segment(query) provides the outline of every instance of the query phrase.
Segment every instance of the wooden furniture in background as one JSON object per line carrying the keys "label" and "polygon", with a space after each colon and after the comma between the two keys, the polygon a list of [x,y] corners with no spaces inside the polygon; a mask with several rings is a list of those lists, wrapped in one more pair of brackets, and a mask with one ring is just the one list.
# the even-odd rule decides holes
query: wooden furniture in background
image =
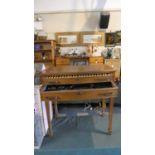
{"label": "wooden furniture in background", "polygon": [[89,55],[91,54],[87,51],[83,51],[85,55],[80,55],[77,51],[77,54],[73,49],[73,53],[63,56],[61,55],[60,48],[63,47],[69,47],[74,46],[72,47],[79,46],[89,46],[87,45],[94,46],[104,46],[105,40],[105,33],[103,32],[88,31],[86,32],[59,32],[55,33],[55,35],[57,43],[57,47],[55,63],[57,65],[80,65],[97,64],[103,64],[104,62],[103,57],[94,57]]}
{"label": "wooden furniture in background", "polygon": [[66,56],[62,57],[56,57],[56,66],[59,65],[81,65],[96,64],[103,64],[104,62],[104,58],[102,57],[91,57],[87,56],[83,57],[77,56]]}
{"label": "wooden furniture in background", "polygon": [[87,57],[73,56],[64,56],[62,57],[56,57],[56,65],[87,65],[88,63],[89,57],[85,56]]}
{"label": "wooden furniture in background", "polygon": [[119,59],[105,59],[105,64],[109,65],[110,66],[116,70],[115,75],[115,80],[119,80],[118,81],[120,80],[121,66],[121,60]]}
{"label": "wooden furniture in background", "polygon": [[104,62],[104,58],[102,57],[89,57],[89,64],[103,64]]}
{"label": "wooden furniture in background", "polygon": [[70,60],[68,58],[60,57],[56,57],[56,66],[59,65],[70,65]]}
{"label": "wooden furniture in background", "polygon": [[34,41],[34,62],[37,63],[50,63],[54,65],[55,64],[54,59],[55,55],[56,41],[54,40],[36,40],[38,41]]}
{"label": "wooden furniture in background", "polygon": [[[57,111],[57,105],[61,102],[67,101],[84,100],[92,100],[97,99],[101,101],[102,103],[102,108],[106,107],[105,106],[105,100],[106,98],[110,98],[109,112],[108,117],[108,134],[112,134],[112,114],[114,102],[113,98],[117,96],[118,89],[115,83],[114,82],[114,76],[115,70],[109,66],[104,64],[95,64],[97,65],[75,66],[54,66],[48,69],[43,71],[41,74],[41,80],[43,85],[41,89],[40,88],[41,96],[41,100],[46,102],[46,104],[48,104],[50,100],[54,104],[56,108],[55,111]],[[48,115],[47,115],[49,127],[49,131],[47,135],[52,136],[52,127],[50,119]],[[48,106],[46,108],[48,114],[49,109]]]}

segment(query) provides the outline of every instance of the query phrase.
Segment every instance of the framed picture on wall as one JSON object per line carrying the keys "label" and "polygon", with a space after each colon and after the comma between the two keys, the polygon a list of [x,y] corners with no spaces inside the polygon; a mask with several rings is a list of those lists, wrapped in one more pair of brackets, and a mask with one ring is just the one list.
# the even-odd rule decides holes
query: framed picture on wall
{"label": "framed picture on wall", "polygon": [[105,33],[103,32],[81,32],[80,35],[80,40],[81,44],[85,45],[89,45],[92,44],[104,46]]}
{"label": "framed picture on wall", "polygon": [[116,37],[116,33],[114,32],[109,32],[111,33],[106,33],[105,36],[105,46],[111,47],[115,46]]}
{"label": "framed picture on wall", "polygon": [[57,43],[63,46],[75,46],[79,44],[79,35],[78,34],[80,33],[72,32],[59,32],[61,33],[56,33],[56,39]]}
{"label": "framed picture on wall", "polygon": [[116,40],[115,38],[116,45],[121,45],[121,31],[116,31]]}

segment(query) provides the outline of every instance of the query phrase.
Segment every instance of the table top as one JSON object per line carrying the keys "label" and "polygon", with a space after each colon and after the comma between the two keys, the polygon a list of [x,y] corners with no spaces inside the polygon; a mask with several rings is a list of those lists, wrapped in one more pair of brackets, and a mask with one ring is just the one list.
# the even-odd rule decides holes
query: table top
{"label": "table top", "polygon": [[66,66],[52,66],[49,68],[41,72],[41,75],[56,75],[60,74],[58,75],[62,74],[60,75],[76,74],[86,74],[87,72],[87,74],[91,73],[89,74],[95,73],[93,74],[98,73],[113,72],[115,72],[115,70],[111,67],[109,65],[103,64],[96,64],[94,65],[88,65],[74,66],[70,65]]}

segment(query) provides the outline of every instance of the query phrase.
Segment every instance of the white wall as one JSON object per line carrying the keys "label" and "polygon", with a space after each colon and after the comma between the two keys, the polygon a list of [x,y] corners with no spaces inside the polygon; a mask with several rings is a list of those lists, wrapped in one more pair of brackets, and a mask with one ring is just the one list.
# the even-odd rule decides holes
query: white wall
{"label": "white wall", "polygon": [[[100,12],[81,12],[76,13],[75,12],[71,13],[56,13],[44,14],[40,14],[40,15],[43,19],[43,30],[48,33],[48,38],[50,39],[54,39],[54,36],[55,32],[61,32],[80,31],[100,31],[99,26]],[[110,14],[110,19],[108,29],[105,31],[114,31],[121,30],[121,12],[119,11],[111,11]]]}
{"label": "white wall", "polygon": [[92,10],[90,11],[97,10],[120,10],[121,8],[121,0],[34,0],[34,12],[37,13],[53,12],[70,11],[83,11]]}

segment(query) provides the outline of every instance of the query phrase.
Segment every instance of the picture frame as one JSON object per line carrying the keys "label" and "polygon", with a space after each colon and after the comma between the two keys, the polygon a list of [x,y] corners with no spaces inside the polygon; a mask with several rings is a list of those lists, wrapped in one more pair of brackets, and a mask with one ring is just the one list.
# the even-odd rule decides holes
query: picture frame
{"label": "picture frame", "polygon": [[57,32],[55,35],[57,43],[62,46],[75,46],[79,45],[79,33],[77,32]]}
{"label": "picture frame", "polygon": [[116,32],[109,32],[105,34],[105,46],[108,47],[114,47],[116,43]]}
{"label": "picture frame", "polygon": [[105,40],[105,33],[103,32],[81,32],[80,35],[80,43],[83,45],[88,45],[92,44],[93,45],[97,45],[104,46]]}
{"label": "picture frame", "polygon": [[121,31],[116,31],[116,35],[115,38],[116,36],[115,43],[117,45],[121,45]]}

